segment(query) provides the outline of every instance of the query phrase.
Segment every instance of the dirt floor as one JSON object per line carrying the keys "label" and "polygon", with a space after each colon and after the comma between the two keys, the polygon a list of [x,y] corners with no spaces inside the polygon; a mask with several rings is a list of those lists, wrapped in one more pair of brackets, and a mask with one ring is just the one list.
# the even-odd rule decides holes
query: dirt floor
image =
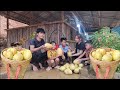
{"label": "dirt floor", "polygon": [[[51,71],[46,71],[45,69],[37,71],[38,72],[35,72],[31,70],[31,66],[29,66],[27,71],[26,72],[24,79],[95,79],[95,74],[94,76],[93,72],[90,74],[88,74],[88,71],[86,67],[85,67],[82,69],[80,74],[77,74],[67,75],[57,69],[49,70]],[[7,79],[7,77],[6,72],[4,67],[0,67],[0,79]]]}
{"label": "dirt floor", "polygon": [[77,74],[67,75],[57,69],[54,69],[49,71],[43,70],[41,70],[37,72],[30,71],[32,70],[26,72],[26,74],[24,78],[27,79],[90,79],[91,77],[91,79],[95,78],[93,75],[93,78],[91,74],[91,76],[87,74],[89,73],[87,72],[86,68],[83,69],[83,71],[82,69],[80,74]]}

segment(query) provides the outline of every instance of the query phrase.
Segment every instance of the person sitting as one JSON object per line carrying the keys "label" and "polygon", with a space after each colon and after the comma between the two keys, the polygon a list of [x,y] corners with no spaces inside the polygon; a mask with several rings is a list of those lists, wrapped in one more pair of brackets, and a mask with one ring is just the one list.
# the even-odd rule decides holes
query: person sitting
{"label": "person sitting", "polygon": [[[61,56],[57,56],[55,57],[54,57],[50,59],[47,60],[48,66],[48,68],[46,70],[48,71],[52,69],[54,67],[55,68],[59,68],[59,65],[58,67],[60,59],[58,58]],[[52,41],[51,43],[53,46],[53,50],[52,48],[53,52],[57,50],[58,48],[58,46],[55,41]],[[49,51],[49,50],[48,49],[48,51]],[[52,51],[51,50],[51,52],[52,52]]]}
{"label": "person sitting", "polygon": [[76,35],[75,39],[76,43],[76,47],[75,48],[73,52],[72,50],[72,61],[79,57],[84,51],[85,49],[85,45],[83,41],[82,42],[82,37],[80,35]]}
{"label": "person sitting", "polygon": [[[85,48],[86,48],[84,52],[77,58],[76,59],[79,63],[83,63],[84,64],[89,65],[89,59],[90,61],[89,55],[92,49],[93,49],[92,45],[88,42],[85,43]],[[87,60],[87,64],[86,62]]]}
{"label": "person sitting", "polygon": [[[47,62],[48,57],[47,59],[47,51],[44,44],[45,44],[44,38],[45,34],[45,33],[44,29],[40,28],[39,27],[36,31],[36,34],[34,39],[30,40],[30,49],[32,53],[32,58],[31,62],[30,62],[33,68],[33,71],[38,71],[39,68],[43,68],[43,64],[44,66],[46,61]],[[41,51],[44,50],[44,52]]]}
{"label": "person sitting", "polygon": [[68,57],[67,52],[69,51],[69,47],[67,45],[67,41],[66,43],[67,39],[65,38],[61,38],[61,45],[59,45],[59,49],[60,48],[63,50],[66,62],[70,62],[68,61]]}

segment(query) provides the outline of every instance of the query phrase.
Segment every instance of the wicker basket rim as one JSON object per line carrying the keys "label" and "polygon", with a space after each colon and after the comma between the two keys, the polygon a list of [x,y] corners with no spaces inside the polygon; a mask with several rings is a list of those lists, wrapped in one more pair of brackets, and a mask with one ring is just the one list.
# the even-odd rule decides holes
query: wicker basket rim
{"label": "wicker basket rim", "polygon": [[[111,63],[120,62],[120,60],[108,62],[109,61],[103,61],[97,60],[93,57],[92,56],[92,52],[96,50],[97,49],[92,49],[94,50],[91,50],[90,54],[88,55],[94,59],[91,59],[97,62],[102,63],[104,62],[105,63]],[[103,48],[106,49],[112,49],[110,48]],[[112,50],[114,50],[113,48]]]}

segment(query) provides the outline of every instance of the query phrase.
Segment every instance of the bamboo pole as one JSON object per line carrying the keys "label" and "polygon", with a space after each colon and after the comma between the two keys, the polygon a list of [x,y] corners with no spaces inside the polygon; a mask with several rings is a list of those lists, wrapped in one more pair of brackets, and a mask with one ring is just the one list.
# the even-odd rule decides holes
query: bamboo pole
{"label": "bamboo pole", "polygon": [[65,33],[64,28],[65,30],[64,21],[64,11],[61,11],[61,15],[62,23],[62,33],[65,37],[66,36]]}
{"label": "bamboo pole", "polygon": [[9,11],[7,11],[7,23],[6,21],[7,25],[7,29],[9,29]]}

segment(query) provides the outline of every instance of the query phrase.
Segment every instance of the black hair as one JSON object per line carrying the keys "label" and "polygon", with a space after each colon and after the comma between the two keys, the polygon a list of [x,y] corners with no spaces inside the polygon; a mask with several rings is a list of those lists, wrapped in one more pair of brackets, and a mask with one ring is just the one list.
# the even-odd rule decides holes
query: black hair
{"label": "black hair", "polygon": [[82,36],[80,35],[75,35],[79,38],[77,39],[82,39]]}
{"label": "black hair", "polygon": [[89,40],[84,43],[86,44],[87,43],[91,44],[91,41]]}
{"label": "black hair", "polygon": [[56,45],[56,42],[55,41],[51,41],[50,44],[55,43]]}
{"label": "black hair", "polygon": [[17,42],[13,42],[12,44],[11,42],[11,47],[14,47],[22,45],[21,43]]}
{"label": "black hair", "polygon": [[10,47],[11,45],[11,47],[15,46],[15,43],[11,43]]}
{"label": "black hair", "polygon": [[61,38],[61,42],[64,40],[68,40],[65,38]]}
{"label": "black hair", "polygon": [[45,34],[45,30],[42,28],[38,28],[36,31],[36,33],[40,33],[38,32],[43,33]]}

